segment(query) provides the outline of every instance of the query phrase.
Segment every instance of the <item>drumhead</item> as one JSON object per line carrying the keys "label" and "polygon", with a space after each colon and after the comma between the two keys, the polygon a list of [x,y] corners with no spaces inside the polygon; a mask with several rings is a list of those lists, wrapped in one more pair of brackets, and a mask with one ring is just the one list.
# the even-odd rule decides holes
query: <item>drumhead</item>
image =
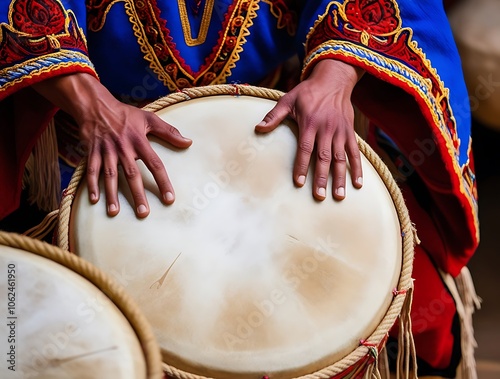
{"label": "drumhead", "polygon": [[[154,377],[148,375],[147,363],[141,342],[127,319],[112,301],[87,279],[62,265],[28,250],[6,244],[4,238],[11,239],[7,233],[0,233],[0,298],[0,306],[5,316],[4,321],[7,326],[0,329],[0,337],[3,342],[0,346],[0,352],[4,360],[3,368],[8,378],[31,378],[62,379],[70,378],[87,379],[99,377],[106,378],[116,377],[133,379]],[[27,237],[18,236],[16,238],[31,243]]]}
{"label": "drumhead", "polygon": [[274,105],[275,101],[257,97],[219,95],[192,99],[159,110],[157,114],[194,141],[190,148],[180,151],[152,138],[152,146],[164,162],[176,192],[176,202],[167,207],[158,200],[157,187],[149,171],[139,162],[152,212],[146,219],[136,219],[131,205],[132,201],[124,176],[120,177],[120,214],[113,218],[106,217],[104,199],[94,206],[89,206],[86,182],[82,182],[72,203],[70,223],[70,249],[110,274],[122,277],[127,290],[138,303],[154,330],[166,363],[181,370],[201,376],[220,378],[290,378],[315,372],[343,358],[359,346],[360,341],[370,336],[387,312],[401,273],[402,255],[401,227],[393,201],[385,185],[369,161],[363,156],[364,187],[357,191],[347,178],[346,200],[339,202],[329,197],[321,203],[313,200],[310,174],[305,188],[295,188],[292,179],[292,169],[296,146],[296,125],[283,123],[272,133],[262,135],[254,133],[254,127]]}

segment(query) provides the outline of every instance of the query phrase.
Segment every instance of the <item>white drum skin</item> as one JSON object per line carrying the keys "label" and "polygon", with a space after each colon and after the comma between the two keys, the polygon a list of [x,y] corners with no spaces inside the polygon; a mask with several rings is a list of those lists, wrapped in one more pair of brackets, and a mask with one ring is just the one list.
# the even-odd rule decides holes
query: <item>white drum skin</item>
{"label": "white drum skin", "polygon": [[73,204],[70,225],[70,249],[119,280],[138,304],[153,328],[167,363],[190,373],[218,378],[292,378],[319,370],[341,359],[355,349],[377,326],[390,305],[401,269],[401,231],[397,214],[385,185],[367,160],[363,156],[364,186],[361,190],[354,189],[347,178],[346,199],[340,202],[329,197],[321,203],[313,199],[310,174],[304,189],[295,188],[292,179],[292,170],[296,147],[295,127],[282,124],[272,133],[258,136],[253,128],[274,105],[273,101],[247,96],[212,96],[186,101],[163,109],[156,113],[195,142],[187,150],[178,151],[156,141],[151,143],[163,161],[176,191],[176,202],[167,207],[159,201],[157,187],[149,171],[139,162],[152,212],[146,219],[137,219],[133,213],[131,196],[122,175],[120,179],[120,213],[114,218],[106,217],[104,199],[94,206],[89,205],[86,183],[82,183]]}
{"label": "white drum skin", "polygon": [[449,14],[450,21],[462,62],[465,80],[468,88],[471,107],[474,116],[479,122],[500,132],[500,0],[464,0],[452,8]]}
{"label": "white drum skin", "polygon": [[[2,323],[6,324],[11,323],[12,328],[4,326],[0,329],[0,353],[2,357],[2,376],[11,379],[64,379],[127,378],[131,379],[146,378],[146,365],[143,352],[135,333],[127,320],[110,300],[91,283],[66,267],[32,253],[8,246],[0,245],[0,308],[5,316]],[[15,300],[9,304],[9,294],[15,293]],[[8,273],[16,277],[8,285]],[[8,357],[14,357],[13,362],[5,364]],[[15,371],[7,369],[13,364]]]}

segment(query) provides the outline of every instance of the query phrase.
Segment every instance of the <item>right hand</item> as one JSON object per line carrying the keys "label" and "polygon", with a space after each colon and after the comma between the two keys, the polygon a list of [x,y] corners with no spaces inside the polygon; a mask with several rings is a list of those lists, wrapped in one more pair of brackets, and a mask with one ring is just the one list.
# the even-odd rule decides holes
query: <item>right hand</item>
{"label": "right hand", "polygon": [[152,148],[147,138],[147,134],[152,134],[179,148],[188,148],[193,141],[182,136],[176,128],[162,120],[154,114],[120,102],[92,75],[78,73],[49,79],[34,85],[35,90],[55,105],[71,115],[79,125],[80,136],[88,151],[87,178],[90,203],[96,204],[101,196],[98,183],[100,173],[103,172],[107,210],[109,216],[118,215],[120,208],[118,197],[118,165],[121,165],[132,194],[137,217],[143,218],[149,215],[150,210],[141,176],[136,160],[140,158],[151,172],[157,184],[164,204],[172,204],[175,198],[175,193],[162,161]]}

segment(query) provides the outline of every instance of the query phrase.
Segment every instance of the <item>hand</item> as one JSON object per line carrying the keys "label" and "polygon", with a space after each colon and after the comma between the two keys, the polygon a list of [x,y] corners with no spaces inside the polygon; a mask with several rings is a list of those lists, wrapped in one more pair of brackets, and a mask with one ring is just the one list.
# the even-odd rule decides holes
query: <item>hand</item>
{"label": "hand", "polygon": [[154,114],[120,102],[96,79],[90,75],[80,73],[53,78],[34,85],[35,90],[72,116],[79,126],[82,142],[86,145],[88,153],[87,176],[90,203],[96,204],[100,196],[98,181],[101,170],[104,174],[104,181],[108,216],[114,216],[119,213],[120,207],[118,196],[118,164],[121,164],[133,197],[136,215],[141,218],[146,217],[150,211],[140,172],[135,160],[140,158],[151,172],[157,184],[165,204],[171,204],[175,197],[174,191],[162,162],[151,146],[146,136],[152,134],[179,148],[188,148],[192,141],[182,136],[177,129],[166,123]]}
{"label": "hand", "polygon": [[[280,99],[276,105],[255,128],[257,132],[269,132],[274,130],[288,115],[297,122],[299,127],[298,146],[294,163],[293,178],[296,185],[300,187],[304,185],[311,159],[316,159],[316,165],[314,175],[313,196],[319,200],[325,200],[328,178],[331,169],[333,180],[333,198],[340,200],[345,199],[346,166],[346,153],[351,169],[352,184],[356,188],[361,188],[363,181],[361,160],[353,126],[354,120],[354,110],[350,99],[353,88],[364,72],[360,69],[336,60],[325,59],[317,63],[308,77]],[[312,157],[315,150],[317,155]]]}

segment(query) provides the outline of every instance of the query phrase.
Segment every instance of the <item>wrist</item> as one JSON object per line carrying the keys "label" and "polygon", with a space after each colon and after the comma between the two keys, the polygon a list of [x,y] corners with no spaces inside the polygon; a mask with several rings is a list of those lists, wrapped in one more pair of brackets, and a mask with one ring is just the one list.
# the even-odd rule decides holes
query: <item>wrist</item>
{"label": "wrist", "polygon": [[64,75],[48,79],[32,86],[36,91],[56,106],[72,116],[78,122],[86,118],[86,117],[99,101],[111,101],[116,100],[102,84],[94,76],[84,73],[76,73],[68,75]]}
{"label": "wrist", "polygon": [[322,59],[314,65],[308,79],[319,80],[325,80],[329,81],[341,79],[353,89],[357,82],[361,79],[365,72],[362,68],[349,64],[339,60],[331,59]]}

